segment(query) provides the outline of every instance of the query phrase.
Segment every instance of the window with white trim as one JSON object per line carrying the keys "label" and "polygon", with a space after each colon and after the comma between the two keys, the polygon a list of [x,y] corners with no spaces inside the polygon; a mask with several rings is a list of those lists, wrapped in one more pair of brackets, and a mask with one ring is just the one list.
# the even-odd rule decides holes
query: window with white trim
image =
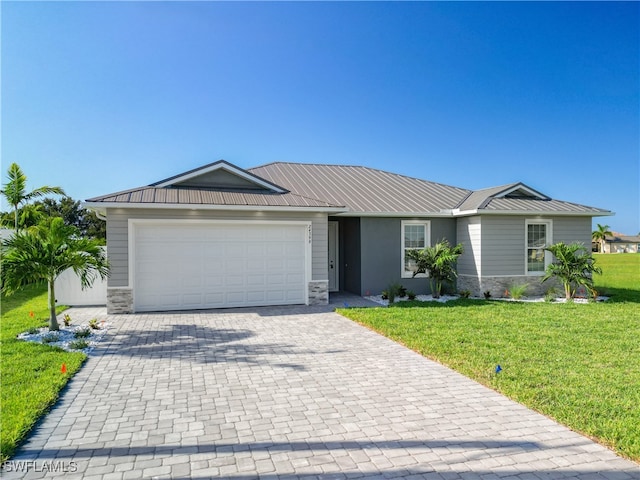
{"label": "window with white trim", "polygon": [[401,240],[402,250],[401,254],[402,262],[402,278],[412,278],[415,271],[415,263],[407,258],[407,252],[411,250],[421,250],[430,245],[430,222],[426,221],[401,221],[402,238]]}
{"label": "window with white trim", "polygon": [[526,245],[525,270],[527,275],[543,275],[547,267],[551,261],[552,254],[544,249],[552,244],[552,220],[526,220]]}

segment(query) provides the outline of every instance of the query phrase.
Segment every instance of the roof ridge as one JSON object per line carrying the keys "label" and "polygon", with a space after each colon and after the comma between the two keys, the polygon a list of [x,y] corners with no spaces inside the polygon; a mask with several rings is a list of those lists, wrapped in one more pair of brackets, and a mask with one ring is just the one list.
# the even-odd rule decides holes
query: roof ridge
{"label": "roof ridge", "polygon": [[474,191],[466,188],[416,177],[389,171],[378,168],[361,165],[345,165],[341,164],[319,163],[289,162],[285,161],[274,161],[259,166],[248,168],[249,171],[255,169],[268,167],[274,165],[283,164],[288,165],[313,166],[343,168],[354,168],[378,172],[394,176],[441,186],[472,193]]}

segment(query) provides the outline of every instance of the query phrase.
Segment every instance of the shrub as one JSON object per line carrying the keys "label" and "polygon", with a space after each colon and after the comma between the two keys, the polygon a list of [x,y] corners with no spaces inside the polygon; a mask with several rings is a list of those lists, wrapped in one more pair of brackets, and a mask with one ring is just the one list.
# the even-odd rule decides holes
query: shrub
{"label": "shrub", "polygon": [[447,240],[443,240],[430,247],[420,250],[411,250],[407,251],[407,258],[414,261],[416,266],[413,276],[423,273],[427,273],[433,297],[437,298],[441,297],[443,284],[453,282],[457,276],[457,274],[454,267],[458,257],[463,253],[463,245],[459,244],[455,246],[451,246]]}
{"label": "shrub", "polygon": [[553,288],[550,288],[545,292],[544,299],[545,302],[553,302],[557,299],[558,293],[557,289]]}
{"label": "shrub", "polygon": [[520,284],[518,285],[512,285],[509,290],[510,297],[515,300],[517,300],[521,299],[524,295],[529,285],[525,284]]}
{"label": "shrub", "polygon": [[459,293],[459,295],[463,298],[469,298],[471,295],[471,291],[469,290],[461,290]]}
{"label": "shrub", "polygon": [[573,299],[576,289],[582,287],[588,290],[593,288],[593,274],[602,274],[602,270],[595,265],[595,261],[592,256],[582,244],[575,242],[569,245],[560,242],[545,248],[555,256],[555,261],[547,267],[546,272],[542,280],[542,282],[554,277],[559,279],[564,287],[566,301]]}
{"label": "shrub", "polygon": [[485,299],[490,299],[492,296],[490,291],[488,290],[483,293]]}
{"label": "shrub", "polygon": [[65,314],[63,317],[63,322],[65,326],[67,326],[71,325],[71,318],[69,314]]}
{"label": "shrub", "polygon": [[74,332],[74,337],[77,338],[86,338],[90,336],[91,334],[91,330],[87,328],[82,328],[84,329],[79,329]]}
{"label": "shrub", "polygon": [[416,294],[412,291],[407,291],[407,293],[406,294],[409,300],[412,301],[416,299]]}
{"label": "shrub", "polygon": [[43,336],[42,341],[44,343],[54,343],[58,341],[59,340],[59,336],[57,333],[51,332]]}
{"label": "shrub", "polygon": [[100,329],[100,327],[97,319],[93,318],[88,323],[90,328],[96,330]]}
{"label": "shrub", "polygon": [[89,346],[88,342],[84,340],[76,340],[69,343],[69,348],[73,350],[82,350],[88,348]]}
{"label": "shrub", "polygon": [[400,285],[398,291],[398,297],[406,297],[408,292],[407,291],[406,287],[405,287],[402,285]]}
{"label": "shrub", "polygon": [[386,291],[389,303],[390,304],[394,303],[395,299],[400,297],[401,292],[404,287],[398,283],[396,282],[394,283],[393,283],[388,286]]}

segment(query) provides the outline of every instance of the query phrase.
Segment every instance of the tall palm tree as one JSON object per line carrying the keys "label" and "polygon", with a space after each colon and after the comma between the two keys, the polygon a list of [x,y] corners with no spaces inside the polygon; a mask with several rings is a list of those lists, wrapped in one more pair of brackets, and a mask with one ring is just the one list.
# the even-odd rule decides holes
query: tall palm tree
{"label": "tall palm tree", "polygon": [[565,291],[565,296],[567,300],[572,298],[577,286],[583,286],[593,292],[593,280],[592,276],[594,273],[601,274],[602,270],[595,265],[595,261],[592,256],[582,244],[577,242],[570,244],[560,242],[545,248],[554,255],[556,261],[548,266],[545,274],[541,281],[543,282],[554,277],[558,278],[563,284]]}
{"label": "tall palm tree", "polygon": [[19,208],[21,204],[31,201],[33,199],[52,194],[66,195],[61,187],[52,186],[43,186],[29,192],[27,192],[26,187],[27,177],[16,163],[12,163],[9,167],[7,173],[8,181],[0,191],[7,201],[14,208],[14,229],[19,232]]}
{"label": "tall palm tree", "polygon": [[599,253],[604,253],[604,243],[607,236],[611,236],[614,234],[608,229],[610,229],[609,225],[605,225],[597,224],[597,230],[592,232],[592,239],[598,243],[599,247]]}
{"label": "tall palm tree", "polygon": [[48,286],[49,326],[50,330],[59,330],[56,314],[55,280],[63,271],[72,268],[81,281],[82,288],[90,287],[99,275],[103,279],[108,276],[109,270],[108,260],[98,240],[81,238],[76,227],[65,225],[63,219],[59,217],[49,218],[37,225],[16,233],[2,244],[2,277],[3,293],[10,294],[28,284],[39,282],[46,282]]}

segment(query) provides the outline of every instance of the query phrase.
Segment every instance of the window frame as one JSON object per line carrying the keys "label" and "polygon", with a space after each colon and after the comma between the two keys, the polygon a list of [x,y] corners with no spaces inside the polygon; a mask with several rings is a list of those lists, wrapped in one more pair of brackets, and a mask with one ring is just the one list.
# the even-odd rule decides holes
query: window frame
{"label": "window frame", "polygon": [[541,271],[529,271],[529,258],[530,250],[535,249],[529,246],[529,239],[528,234],[530,225],[545,225],[546,229],[545,234],[545,244],[543,248],[549,247],[553,242],[553,221],[550,219],[525,219],[524,240],[524,267],[525,275],[530,276],[543,276],[546,272],[548,265],[552,263],[553,256],[550,251],[544,250],[544,269]]}
{"label": "window frame", "polygon": [[[428,220],[401,220],[401,230],[400,234],[401,238],[401,278],[415,278],[426,277],[428,274],[419,274],[414,277],[412,272],[405,270],[405,255],[407,250],[420,250],[425,248],[431,246],[431,222]],[[424,227],[424,233],[425,245],[422,247],[406,247],[405,240],[405,226],[414,226],[416,225]]]}

